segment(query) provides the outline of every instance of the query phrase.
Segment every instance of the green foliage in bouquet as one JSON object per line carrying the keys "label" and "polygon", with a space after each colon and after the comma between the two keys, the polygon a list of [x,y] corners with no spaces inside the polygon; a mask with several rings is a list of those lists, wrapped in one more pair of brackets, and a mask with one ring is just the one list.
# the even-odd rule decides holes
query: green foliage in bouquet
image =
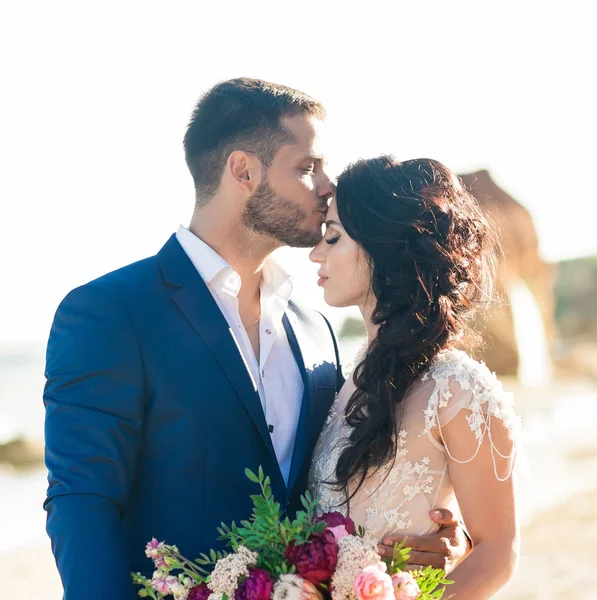
{"label": "green foliage in bouquet", "polygon": [[[446,579],[446,574],[444,570],[435,568],[429,566],[425,568],[413,571],[411,573],[417,582],[421,592],[419,600],[441,600],[446,589],[445,586],[453,583],[453,581]],[[384,559],[388,567],[388,572],[390,575],[404,571],[407,567],[410,556],[410,548],[403,548],[404,542],[395,546],[392,559]]]}
{"label": "green foliage in bouquet", "polygon": [[[301,499],[305,511],[298,511],[295,519],[291,521],[288,517],[281,519],[281,505],[274,500],[269,477],[265,477],[263,469],[259,467],[258,474],[253,473],[249,468],[244,471],[248,479],[259,485],[262,493],[250,496],[254,507],[250,520],[241,521],[239,528],[234,522],[229,526],[222,523],[218,531],[220,541],[225,541],[228,548],[235,552],[240,544],[259,554],[258,567],[266,570],[276,577],[281,574],[294,573],[296,568],[285,559],[285,551],[291,543],[299,545],[307,542],[313,534],[322,533],[326,527],[326,523],[315,519],[315,510],[318,502],[312,499],[308,491]],[[211,567],[220,556],[209,556],[203,554],[195,561],[203,567]]]}

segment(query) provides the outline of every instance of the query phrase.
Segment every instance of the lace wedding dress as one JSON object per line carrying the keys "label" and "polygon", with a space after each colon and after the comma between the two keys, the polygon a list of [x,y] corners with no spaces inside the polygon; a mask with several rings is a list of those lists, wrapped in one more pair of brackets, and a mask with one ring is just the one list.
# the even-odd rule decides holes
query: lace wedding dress
{"label": "lace wedding dress", "polygon": [[[509,441],[498,443],[492,438],[491,419],[500,419],[512,441],[516,442],[521,421],[514,411],[512,395],[504,392],[501,384],[485,365],[476,361],[462,351],[450,349],[440,353],[430,367],[411,387],[405,398],[403,416],[397,442],[397,455],[394,463],[368,477],[347,507],[344,494],[325,482],[334,481],[337,461],[350,433],[344,417],[346,405],[354,390],[354,382],[349,378],[338,395],[317,443],[310,475],[310,493],[320,500],[321,512],[337,511],[348,515],[366,530],[366,537],[377,543],[388,534],[422,535],[435,532],[440,527],[429,518],[431,508],[448,508],[458,515],[459,511],[448,470],[448,457],[462,464],[472,463],[487,436],[490,445],[495,477],[503,480],[510,476],[515,457]],[[441,430],[461,412],[465,410],[461,435],[470,436],[476,451],[470,456],[454,456],[444,442]]]}

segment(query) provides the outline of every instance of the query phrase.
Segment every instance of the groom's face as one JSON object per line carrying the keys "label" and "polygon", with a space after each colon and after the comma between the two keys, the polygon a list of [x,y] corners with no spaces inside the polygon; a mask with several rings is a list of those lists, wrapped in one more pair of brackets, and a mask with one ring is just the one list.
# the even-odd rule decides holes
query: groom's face
{"label": "groom's face", "polygon": [[326,219],[328,203],[334,192],[334,185],[325,171],[324,144],[321,121],[312,117],[297,116],[282,119],[282,123],[294,136],[294,142],[280,147],[258,188],[248,201],[243,218],[246,225],[254,230],[272,237],[283,244],[295,247],[311,247],[318,243],[322,236],[322,226]]}

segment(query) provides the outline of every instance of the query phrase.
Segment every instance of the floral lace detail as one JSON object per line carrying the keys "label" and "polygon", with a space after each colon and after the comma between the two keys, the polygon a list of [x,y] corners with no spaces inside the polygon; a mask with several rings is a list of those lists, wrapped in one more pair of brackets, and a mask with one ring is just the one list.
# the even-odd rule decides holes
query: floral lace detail
{"label": "floral lace detail", "polygon": [[[344,422],[344,415],[338,415],[339,394],[333,403],[316,447],[310,474],[310,491],[313,497],[318,499],[320,512],[340,512],[346,516],[347,508],[344,502],[344,495],[331,484],[335,479],[335,470],[342,449],[349,434],[348,429]],[[323,447],[328,440],[335,440],[328,452]]]}
{"label": "floral lace detail", "polygon": [[[366,517],[363,524],[366,538],[376,543],[385,532],[391,531],[408,530],[413,526],[413,520],[407,507],[416,497],[431,496],[434,491],[433,485],[435,472],[429,469],[430,458],[426,457],[417,462],[407,460],[407,431],[401,430],[398,439],[396,460],[379,484],[379,476],[367,480],[357,495],[367,497]],[[312,495],[319,499],[319,511],[324,512],[340,511],[344,516],[348,514],[344,494],[325,482],[334,480],[336,465],[349,431],[344,422],[344,414],[338,419],[336,402],[318,444],[310,476],[311,483],[310,490]],[[328,438],[331,429],[342,430],[345,437],[336,439],[330,452],[323,451],[322,440]],[[428,500],[424,503],[427,511],[431,507]]]}
{"label": "floral lace detail", "polygon": [[[356,524],[364,527],[369,540],[378,542],[389,533],[412,534],[429,533],[438,529],[429,516],[429,510],[435,506],[458,509],[447,467],[448,457],[457,461],[443,443],[442,428],[462,410],[466,411],[466,422],[478,447],[474,455],[458,462],[465,464],[473,460],[486,437],[490,439],[495,476],[503,480],[510,475],[515,451],[507,455],[499,450],[491,437],[490,423],[493,418],[500,419],[513,440],[517,443],[521,423],[514,411],[512,396],[504,391],[501,384],[485,365],[476,361],[462,351],[448,350],[439,354],[428,370],[413,385],[404,401],[402,428],[398,436],[396,458],[389,465],[371,474],[347,505],[343,492],[326,482],[333,482],[338,459],[348,440],[350,429],[345,420],[344,411],[351,389],[349,381],[337,397],[318,441],[310,474],[310,490],[312,495],[320,500],[320,511],[338,511],[345,515],[350,514]],[[506,477],[499,477],[496,461],[498,456],[511,460]]]}
{"label": "floral lace detail", "polygon": [[[411,528],[413,524],[409,510],[402,510],[418,496],[432,494],[434,490],[432,485],[434,479],[429,470],[430,457],[424,457],[418,462],[405,460],[408,453],[406,446],[407,436],[407,431],[401,430],[398,437],[396,461],[381,482],[371,484],[368,480],[363,487],[364,492],[369,498],[371,505],[366,508],[366,518],[365,523],[366,537],[377,539],[376,532],[406,530]],[[388,498],[394,499],[388,508]]]}
{"label": "floral lace detail", "polygon": [[[466,420],[478,443],[476,451],[470,458],[463,460],[456,459],[450,452],[449,448],[445,447],[445,451],[452,460],[461,464],[469,463],[477,456],[493,417],[500,419],[510,434],[511,440],[520,437],[522,425],[520,417],[514,412],[514,399],[513,394],[505,392],[501,383],[484,363],[476,361],[463,351],[451,349],[440,353],[432,366],[421,378],[422,383],[433,379],[435,385],[424,412],[425,418],[425,427],[421,435],[430,435],[433,428],[437,428],[441,434],[441,427],[451,420],[460,410],[471,411],[466,416]],[[510,454],[501,453],[489,435],[495,475],[500,481],[504,481],[510,477],[514,463],[516,446]],[[510,468],[503,478],[498,472],[496,454],[504,459],[510,460]],[[454,387],[465,392],[452,402]]]}

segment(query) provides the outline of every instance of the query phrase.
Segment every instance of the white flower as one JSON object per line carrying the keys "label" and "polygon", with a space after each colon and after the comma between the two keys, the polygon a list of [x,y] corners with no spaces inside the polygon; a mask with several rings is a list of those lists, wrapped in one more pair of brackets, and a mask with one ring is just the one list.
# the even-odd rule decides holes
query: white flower
{"label": "white flower", "polygon": [[291,574],[281,574],[274,586],[272,600],[301,600],[301,579],[299,576]]}
{"label": "white flower", "polygon": [[173,581],[169,584],[169,591],[173,596],[175,600],[187,600],[189,590],[181,581],[177,580]]}
{"label": "white flower", "polygon": [[274,586],[274,588],[271,600],[323,600],[323,595],[314,584],[295,574],[282,574]]}
{"label": "white flower", "polygon": [[338,560],[337,566],[331,581],[331,586],[332,600],[358,600],[354,588],[354,581],[357,575],[365,568],[372,565],[377,565],[381,559],[379,555],[375,550],[376,546],[372,541],[366,540],[356,536],[348,536],[341,539],[338,543],[339,547]]}
{"label": "white flower", "polygon": [[[256,564],[258,557],[256,553],[249,550],[243,546],[239,546],[236,552],[229,555],[217,561],[211,575],[208,585],[209,589],[216,594],[222,595],[226,594],[228,598],[234,597],[238,584],[239,577],[249,577],[249,565]],[[210,600],[217,600],[210,597]]]}

